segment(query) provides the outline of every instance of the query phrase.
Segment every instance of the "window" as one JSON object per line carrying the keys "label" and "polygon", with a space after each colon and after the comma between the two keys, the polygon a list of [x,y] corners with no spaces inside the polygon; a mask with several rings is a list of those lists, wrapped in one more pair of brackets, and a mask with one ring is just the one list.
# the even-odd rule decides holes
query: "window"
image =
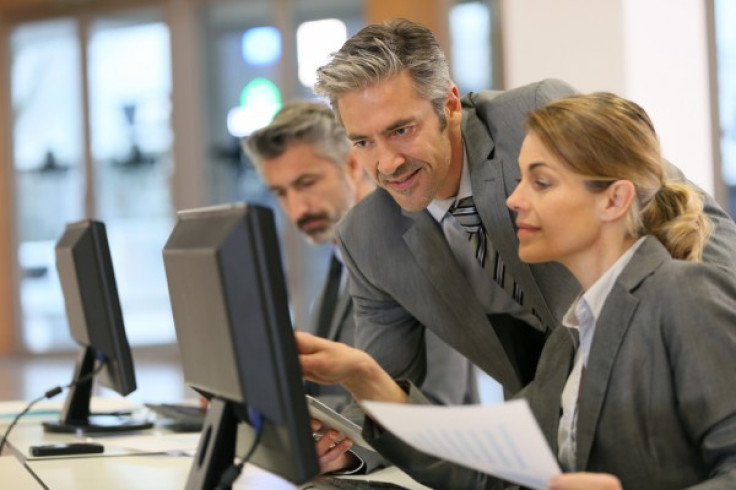
{"label": "window", "polygon": [[717,55],[719,95],[718,93],[721,132],[722,176],[728,191],[730,216],[736,216],[736,30],[732,29],[736,22],[736,3],[730,0],[715,0],[715,9],[716,39]]}
{"label": "window", "polygon": [[491,15],[489,7],[485,2],[476,1],[459,3],[452,7],[450,11],[451,60],[452,78],[457,85],[461,94],[493,88],[493,78],[491,44]]}
{"label": "window", "polygon": [[173,225],[173,213],[169,177],[173,169],[170,95],[171,89],[169,30],[154,12],[145,11],[95,19],[91,26],[88,47],[88,62],[90,129],[93,162],[95,209],[93,215],[106,223],[108,235],[128,338],[132,345],[172,342],[175,337],[161,252]]}
{"label": "window", "polygon": [[17,209],[18,253],[21,273],[20,292],[23,343],[32,351],[38,352],[70,344],[62,297],[55,267],[54,244],[63,231],[66,222],[81,219],[84,215],[83,201],[85,176],[83,162],[84,148],[82,134],[80,67],[80,55],[77,38],[77,25],[71,18],[25,24],[13,30],[11,36],[11,88]]}
{"label": "window", "polygon": [[[77,18],[19,24],[11,32],[11,93],[17,209],[18,255],[22,274],[20,288],[23,344],[33,353],[61,349],[71,346],[55,263],[54,248],[67,223],[89,217],[105,221],[129,340],[133,345],[174,341],[174,334],[161,253],[173,223],[169,178],[174,164],[171,153],[170,52],[168,29],[151,10],[135,12],[95,19],[90,23],[88,43],[81,40],[80,24]],[[85,73],[88,81],[90,142],[85,144],[82,85]],[[86,49],[87,66],[82,67],[82,49]],[[86,161],[86,146],[90,149],[93,162]]]}

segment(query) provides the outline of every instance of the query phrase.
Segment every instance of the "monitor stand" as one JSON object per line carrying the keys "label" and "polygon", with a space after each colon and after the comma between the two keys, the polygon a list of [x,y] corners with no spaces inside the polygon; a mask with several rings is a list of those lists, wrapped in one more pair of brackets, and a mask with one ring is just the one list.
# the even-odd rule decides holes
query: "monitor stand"
{"label": "monitor stand", "polygon": [[197,449],[190,471],[186,485],[186,490],[202,490],[216,488],[223,473],[232,465],[235,458],[238,420],[234,412],[234,407],[232,402],[213,397],[210,402]]}
{"label": "monitor stand", "polygon": [[[89,377],[86,381],[76,384],[69,389],[59,420],[43,422],[44,431],[55,433],[100,433],[132,431],[148,429],[153,426],[152,422],[140,420],[120,414],[90,415],[90,405],[93,382],[93,378]],[[90,347],[85,347],[78,356],[73,379],[78,380],[94,372],[95,361],[97,357],[95,351]]]}

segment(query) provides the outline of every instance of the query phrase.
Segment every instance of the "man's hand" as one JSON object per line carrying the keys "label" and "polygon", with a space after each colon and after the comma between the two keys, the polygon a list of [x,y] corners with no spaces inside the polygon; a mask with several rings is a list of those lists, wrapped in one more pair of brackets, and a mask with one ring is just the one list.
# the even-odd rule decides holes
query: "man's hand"
{"label": "man's hand", "polygon": [[296,338],[299,356],[304,377],[314,382],[322,384],[344,384],[355,378],[360,376],[360,371],[364,364],[376,363],[372,358],[362,351],[341,343],[332,341],[302,332],[296,331]]}
{"label": "man's hand", "polygon": [[559,475],[549,480],[547,488],[550,490],[622,490],[622,486],[618,478],[613,475],[601,473],[593,473],[580,472],[576,473],[568,473]]}
{"label": "man's hand", "polygon": [[353,454],[348,451],[352,446],[352,441],[337,431],[330,429],[320,434],[321,425],[320,421],[312,418],[312,428],[314,433],[319,435],[319,439],[315,440],[315,448],[318,459],[321,474],[325,474],[340,471],[349,471],[357,468],[361,463]]}
{"label": "man's hand", "polygon": [[302,332],[295,332],[296,340],[303,376],[310,381],[322,384],[340,384],[346,389],[359,401],[366,399],[381,401],[402,403],[407,401],[407,395],[399,386],[378,364],[372,357],[363,351],[338,342],[332,341]]}

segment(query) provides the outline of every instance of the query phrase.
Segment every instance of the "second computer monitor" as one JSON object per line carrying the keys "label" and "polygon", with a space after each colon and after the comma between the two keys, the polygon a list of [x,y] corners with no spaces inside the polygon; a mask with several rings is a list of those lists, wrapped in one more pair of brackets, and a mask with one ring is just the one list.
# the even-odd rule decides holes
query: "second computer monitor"
{"label": "second computer monitor", "polygon": [[151,427],[152,423],[117,414],[95,415],[90,413],[93,378],[123,396],[133,392],[136,388],[133,359],[126,335],[105,227],[101,221],[84,220],[79,222],[69,223],[55,247],[56,265],[65,301],[65,307],[71,335],[81,347],[73,378],[74,385],[70,388],[59,420],[44,422],[45,430],[52,432],[104,432],[138,430]]}
{"label": "second computer monitor", "polygon": [[191,387],[213,396],[215,410],[210,410],[187,488],[207,487],[216,483],[223,468],[232,464],[231,440],[226,436],[233,424],[245,425],[245,440],[240,443],[247,447],[255,438],[255,430],[262,425],[262,435],[250,462],[296,483],[303,483],[319,473],[308,414],[303,393],[301,373],[289,314],[287,296],[273,214],[268,208],[247,203],[179,212],[177,223],[165,246],[163,254],[178,343],[180,349],[185,379]]}

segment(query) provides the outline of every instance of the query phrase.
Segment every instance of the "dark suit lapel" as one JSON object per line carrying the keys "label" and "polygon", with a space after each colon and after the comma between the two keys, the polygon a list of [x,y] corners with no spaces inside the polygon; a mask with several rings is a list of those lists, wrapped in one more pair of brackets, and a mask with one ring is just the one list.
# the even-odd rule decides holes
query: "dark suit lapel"
{"label": "dark suit lapel", "polygon": [[515,370],[509,361],[497,336],[488,334],[492,329],[481,305],[473,293],[471,286],[457,264],[441,230],[436,222],[427,211],[416,213],[404,213],[414,221],[403,235],[405,242],[429,284],[433,285],[438,297],[454,316],[454,321],[438,325],[433,331],[441,338],[464,355],[511,391],[518,391],[521,387]]}
{"label": "dark suit lapel", "polygon": [[649,237],[643,242],[617,280],[603,307],[597,324],[579,397],[579,412],[577,426],[577,444],[576,467],[582,470],[587,467],[596,430],[617,356],[640,300],[632,293],[646,277],[650,275],[663,261],[671,259],[667,251],[656,239]]}
{"label": "dark suit lapel", "polygon": [[315,335],[328,339],[332,339],[331,335],[339,301],[340,301],[340,288],[341,278],[346,272],[344,266],[334,253],[330,259],[326,279],[319,297],[318,306],[314,314],[315,327],[314,331]]}
{"label": "dark suit lapel", "polygon": [[505,161],[501,158],[490,158],[493,154],[494,144],[486,128],[479,119],[471,113],[466,115],[463,121],[463,134],[467,149],[473,196],[477,208],[490,239],[506,265],[507,269],[520,286],[525,296],[524,304],[534,308],[548,327],[554,327],[557,323],[542,294],[528,265],[518,259],[518,241],[510,213],[506,205],[507,191],[515,188],[520,178],[517,162]]}
{"label": "dark suit lapel", "polygon": [[[339,341],[340,333],[340,327],[344,324],[346,316],[352,313],[352,298],[347,292],[347,287],[340,292],[331,322],[326,337],[331,340]],[[342,274],[348,274],[345,269]]]}

